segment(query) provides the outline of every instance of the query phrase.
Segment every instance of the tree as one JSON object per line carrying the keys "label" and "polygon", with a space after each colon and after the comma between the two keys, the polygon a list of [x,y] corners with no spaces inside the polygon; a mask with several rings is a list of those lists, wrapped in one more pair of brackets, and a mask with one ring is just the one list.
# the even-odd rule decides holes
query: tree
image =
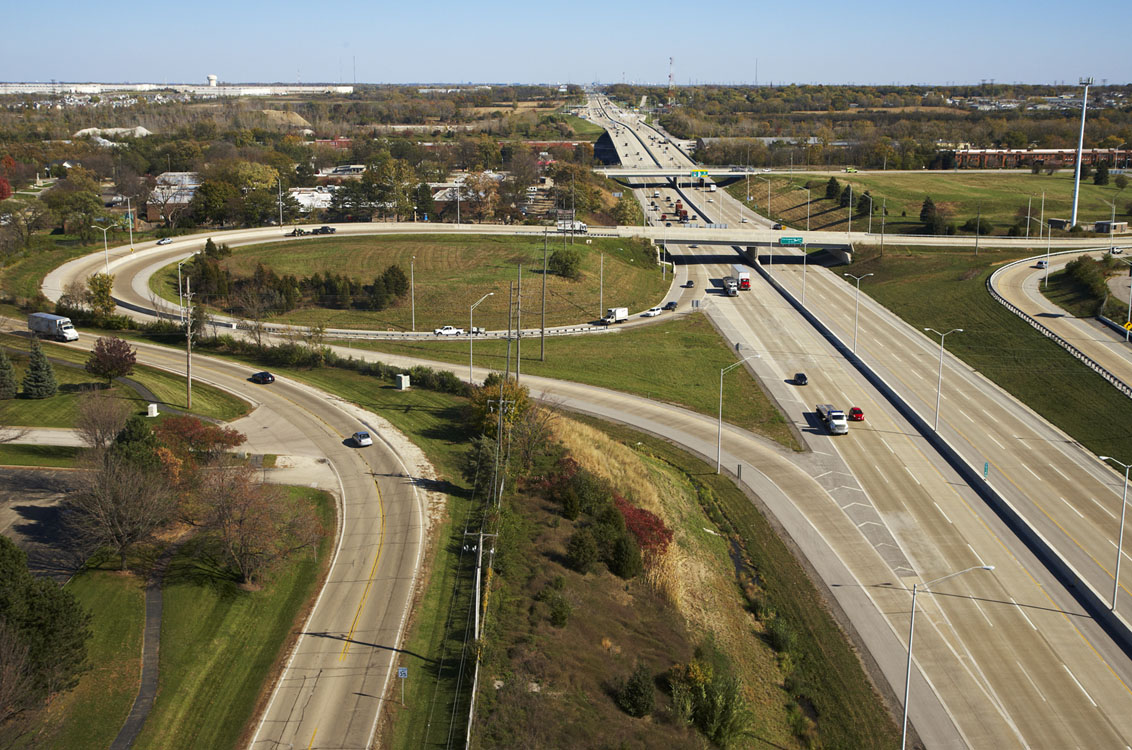
{"label": "tree", "polygon": [[238,189],[229,183],[215,180],[204,180],[194,193],[190,206],[193,217],[199,222],[223,226],[227,222],[236,219],[235,215],[240,203],[240,194]]}
{"label": "tree", "polygon": [[1109,166],[1107,162],[1101,162],[1097,167],[1093,179],[1094,184],[1100,186],[1107,185],[1109,182]]}
{"label": "tree", "polygon": [[380,278],[384,285],[387,293],[395,297],[402,297],[410,292],[410,283],[409,279],[402,268],[397,265],[390,265],[383,273]]}
{"label": "tree", "polygon": [[191,459],[201,463],[211,463],[223,452],[237,447],[246,441],[246,436],[233,428],[214,425],[192,416],[184,415],[168,417],[157,426],[154,432],[159,441],[182,460]]}
{"label": "tree", "polygon": [[567,545],[567,563],[570,568],[584,575],[589,572],[598,559],[598,548],[591,532],[585,527],[574,532]]}
{"label": "tree", "polygon": [[850,206],[850,202],[852,198],[852,186],[847,184],[840,195],[839,202],[840,207],[845,208]]}
{"label": "tree", "polygon": [[623,195],[618,201],[614,208],[613,216],[619,225],[627,226],[639,224],[643,218],[640,206],[636,200]]}
{"label": "tree", "polygon": [[103,456],[93,460],[85,471],[78,490],[69,496],[67,503],[75,527],[81,536],[96,545],[107,548],[119,557],[122,570],[127,570],[127,554],[136,544],[147,540],[172,517],[174,499],[161,474],[135,461],[125,452],[111,450]]}
{"label": "tree", "polygon": [[116,378],[128,375],[132,372],[136,361],[136,351],[125,340],[115,337],[100,337],[96,341],[85,365],[85,370],[94,375],[106,378],[108,386]]}
{"label": "tree", "polygon": [[122,429],[115,438],[110,448],[110,452],[148,470],[156,470],[160,465],[158,450],[161,446],[145,419],[138,415],[134,415],[128,419]]}
{"label": "tree", "polygon": [[105,451],[123,429],[131,409],[128,402],[105,391],[93,391],[84,396],[80,403],[76,423],[76,429],[83,442],[91,449],[100,452]]}
{"label": "tree", "polygon": [[1128,177],[1124,174],[1117,174],[1113,180],[1113,182],[1118,191],[1123,191],[1127,187],[1128,183]]}
{"label": "tree", "polygon": [[937,212],[935,205],[930,196],[926,196],[923,202],[919,218],[922,223],[926,224],[930,224],[934,216],[936,216]]}
{"label": "tree", "polygon": [[549,271],[563,277],[577,281],[581,276],[581,256],[579,252],[571,248],[561,248],[553,252],[548,260],[548,267]]}
{"label": "tree", "polygon": [[0,176],[0,200],[5,200],[11,197],[13,193],[10,183],[6,178]]}
{"label": "tree", "polygon": [[869,191],[866,190],[863,194],[861,194],[857,202],[856,211],[857,215],[868,215],[874,210],[873,201]]}
{"label": "tree", "polygon": [[836,178],[831,177],[826,186],[825,196],[827,200],[836,200],[840,197],[841,191],[841,187]]}
{"label": "tree", "polygon": [[472,421],[477,427],[477,432],[482,432],[494,439],[497,434],[499,414],[499,398],[504,399],[503,422],[505,434],[517,423],[522,420],[532,405],[528,388],[517,383],[515,379],[509,376],[505,378],[501,373],[493,372],[486,377],[483,385],[472,392]]}
{"label": "tree", "polygon": [[645,664],[638,663],[629,678],[623,682],[616,695],[616,701],[619,707],[631,716],[640,718],[649,715],[653,711],[655,704],[655,687],[652,675]]}
{"label": "tree", "polygon": [[17,388],[14,368],[10,360],[1,348],[0,350],[0,400],[16,398],[17,392]]}
{"label": "tree", "polygon": [[[30,703],[41,703],[52,694],[72,688],[83,670],[86,657],[86,643],[90,636],[89,615],[71,593],[50,579],[33,577],[27,567],[25,553],[6,537],[0,536],[0,627],[5,632],[0,638],[0,643],[17,643],[23,648],[7,652],[9,658],[22,656],[24,680],[17,680],[28,690],[22,696]],[[13,709],[12,703],[0,707],[0,712]],[[1,668],[9,668],[14,665],[7,661]]]}
{"label": "tree", "polygon": [[112,295],[114,275],[105,273],[96,273],[89,277],[87,281],[90,304],[95,313],[101,316],[108,316],[112,314],[116,305]]}
{"label": "tree", "polygon": [[204,477],[201,494],[209,506],[208,526],[219,538],[230,566],[239,576],[242,583],[255,583],[269,568],[294,553],[317,544],[324,532],[310,505],[285,498],[277,488],[255,483],[255,472],[247,467],[231,467],[210,472]]}
{"label": "tree", "polygon": [[56,395],[58,388],[53,369],[37,339],[33,339],[29,355],[28,367],[22,382],[22,389],[24,398],[38,399],[49,398]]}

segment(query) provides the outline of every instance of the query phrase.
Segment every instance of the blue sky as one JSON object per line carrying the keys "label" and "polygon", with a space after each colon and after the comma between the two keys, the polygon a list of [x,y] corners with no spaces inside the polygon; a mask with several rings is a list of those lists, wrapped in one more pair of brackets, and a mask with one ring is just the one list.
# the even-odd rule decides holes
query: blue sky
{"label": "blue sky", "polygon": [[1101,31],[1080,32],[1073,40],[1048,28],[1119,29],[1128,16],[1125,2],[1093,0],[1070,5],[1042,0],[1027,2],[846,2],[768,3],[757,0],[689,3],[576,1],[572,3],[478,1],[419,3],[316,1],[154,3],[130,6],[68,1],[11,3],[4,13],[5,41],[0,50],[0,79],[10,81],[203,82],[208,73],[228,82],[352,82],[376,82],[666,82],[671,55],[677,84],[712,82],[747,83],[759,83],[976,83],[985,78],[1001,82],[1074,82],[1083,74],[1117,83],[1132,82],[1132,55],[1125,41],[1104,39]]}

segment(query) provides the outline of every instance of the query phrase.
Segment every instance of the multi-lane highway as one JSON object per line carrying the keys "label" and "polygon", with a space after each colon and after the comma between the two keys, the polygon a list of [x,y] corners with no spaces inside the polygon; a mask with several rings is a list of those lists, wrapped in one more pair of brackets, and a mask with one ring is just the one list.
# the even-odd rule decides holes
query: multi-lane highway
{"label": "multi-lane highway", "polygon": [[[707,292],[738,253],[726,246],[709,252],[669,241],[680,261],[678,278],[696,280],[696,290],[683,293],[701,300],[728,338],[763,357],[751,363],[774,397],[802,431],[812,451],[800,457],[786,456],[740,430],[725,431],[724,464],[745,463],[744,480],[769,504],[820,573],[875,658],[894,693],[902,691],[910,585],[978,565],[995,565],[994,572],[976,571],[938,585],[937,595],[919,597],[911,718],[931,747],[1123,747],[1132,735],[1129,662],[1065,589],[1030,553],[940,456],[858,371],[761,277],[736,299]],[[1103,590],[1106,573],[1094,548],[1111,542],[1114,524],[1103,537],[1104,503],[1113,510],[1114,476],[1077,451],[1044,422],[956,361],[946,358],[943,434],[965,456],[996,456],[991,484],[1021,508],[1039,508],[1036,523],[1077,566],[1088,583]],[[921,414],[933,416],[937,346],[863,297],[857,353]],[[702,454],[714,453],[714,421],[678,409],[591,388],[528,378],[527,385],[566,400],[570,405],[661,433]],[[305,673],[288,671],[260,732],[281,728],[271,736],[298,745],[316,728],[320,747],[333,710],[314,665],[332,663],[336,654],[311,646]],[[810,267],[806,281],[806,306],[845,342],[852,326],[850,289],[831,272]],[[200,246],[199,237],[136,257],[118,255],[112,268],[121,281],[115,293],[145,307],[148,272]],[[864,407],[867,421],[839,439],[826,436],[811,415],[817,401]],[[96,257],[51,275],[44,291],[61,290],[64,280],[100,269]],[[646,135],[626,158],[677,159]],[[800,269],[793,266],[766,269],[787,289],[800,296]],[[253,230],[224,237],[229,242],[276,240],[278,230]],[[809,372],[812,384],[801,390],[785,381],[797,370]],[[1097,490],[1084,500],[1068,476]],[[363,715],[368,706],[348,704],[347,715]],[[678,230],[692,237],[714,236],[710,230]],[[702,211],[711,209],[701,194],[694,205]]]}
{"label": "multi-lane highway", "polygon": [[[812,416],[814,402],[863,407],[868,421],[843,438],[812,437],[815,452],[827,453],[834,462],[829,475],[840,484],[830,492],[860,532],[835,546],[850,562],[870,548],[905,587],[977,565],[995,564],[993,573],[977,571],[943,584],[965,596],[934,599],[919,616],[933,623],[936,639],[926,644],[917,631],[916,661],[971,746],[1124,747],[1132,729],[1125,710],[1130,698],[1128,659],[1083,612],[1070,593],[1041,567],[964,482],[953,474],[936,452],[782,296],[760,277],[751,292],[732,299],[708,293],[709,312],[744,350],[761,353],[756,369],[803,431],[821,430]],[[1111,590],[1121,479],[1026,408],[956,360],[946,357],[941,433],[971,465],[989,464],[990,482],[1099,594]],[[933,419],[939,346],[863,296],[856,354],[930,423]],[[833,272],[809,267],[805,306],[844,343],[853,341],[854,290]],[[730,272],[726,263],[739,255],[734,248],[694,249],[668,241],[703,289]],[[742,208],[722,193],[684,189],[681,196],[711,221],[740,222]],[[798,299],[802,297],[802,265],[765,266],[765,270]],[[874,594],[879,608],[894,613],[889,626],[898,629],[907,615],[907,599]],[[804,394],[781,384],[797,370],[811,375]]]}

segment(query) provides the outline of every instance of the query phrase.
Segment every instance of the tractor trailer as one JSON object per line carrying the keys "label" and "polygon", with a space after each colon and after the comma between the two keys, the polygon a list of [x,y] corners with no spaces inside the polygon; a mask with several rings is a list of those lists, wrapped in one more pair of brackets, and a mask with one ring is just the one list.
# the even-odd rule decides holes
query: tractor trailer
{"label": "tractor trailer", "polygon": [[739,264],[732,264],[732,277],[736,279],[739,290],[750,290],[751,286],[750,279],[750,271],[746,266]]}
{"label": "tractor trailer", "polygon": [[45,313],[31,313],[28,318],[28,330],[40,336],[55,339],[61,341],[77,341],[79,336],[70,319],[62,316]]}

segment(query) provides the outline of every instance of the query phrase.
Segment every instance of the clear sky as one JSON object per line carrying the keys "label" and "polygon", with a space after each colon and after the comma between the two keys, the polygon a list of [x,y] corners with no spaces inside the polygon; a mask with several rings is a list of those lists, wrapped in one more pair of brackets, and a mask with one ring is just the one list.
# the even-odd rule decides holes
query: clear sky
{"label": "clear sky", "polygon": [[1116,0],[1085,0],[1079,3],[997,0],[834,2],[823,0],[767,3],[756,0],[727,0],[687,3],[578,0],[563,3],[490,0],[467,2],[296,1],[254,2],[204,0],[117,5],[87,1],[33,2],[8,3],[2,15],[6,31],[0,51],[0,79],[9,81],[204,82],[206,74],[217,74],[222,82],[324,82],[395,83],[426,82],[665,83],[671,55],[676,83],[865,83],[890,83],[1071,82],[1088,75],[1114,83],[1132,82],[1132,54],[1122,32],[1130,6]]}

